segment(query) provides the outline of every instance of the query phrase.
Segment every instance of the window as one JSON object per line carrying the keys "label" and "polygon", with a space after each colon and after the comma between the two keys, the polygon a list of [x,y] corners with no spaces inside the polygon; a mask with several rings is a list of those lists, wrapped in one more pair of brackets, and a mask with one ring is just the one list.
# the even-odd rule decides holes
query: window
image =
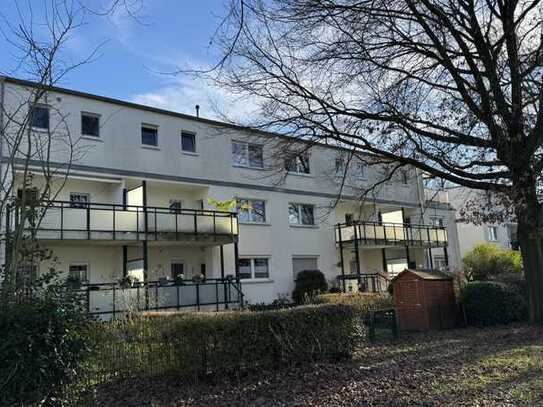
{"label": "window", "polygon": [[25,206],[32,206],[37,204],[39,199],[38,194],[38,189],[34,188],[31,188],[24,190],[24,199],[23,196],[23,189],[18,189],[17,193],[17,197],[20,203]]}
{"label": "window", "polygon": [[305,174],[310,174],[310,166],[309,153],[305,151],[304,153],[298,154],[285,161],[285,168],[288,172],[292,173]]}
{"label": "window", "polygon": [[171,278],[175,280],[176,279],[181,275],[183,276],[178,278],[184,278],[184,264],[180,262],[172,262],[171,265]]}
{"label": "window", "polygon": [[309,257],[294,257],[292,260],[293,274],[293,278],[296,279],[299,272],[306,270],[318,270],[318,263],[317,265],[318,258],[313,256]]}
{"label": "window", "polygon": [[355,166],[355,173],[354,175],[358,178],[366,178],[366,166],[365,164],[361,162],[357,162]]}
{"label": "window", "polygon": [[498,230],[497,226],[488,226],[487,231],[488,229],[488,240],[491,241],[498,241]]}
{"label": "window", "polygon": [[447,264],[445,257],[437,256],[434,258],[433,264],[434,262],[434,268],[442,271],[446,271],[448,267]]}
{"label": "window", "polygon": [[90,197],[88,193],[70,193],[70,207],[73,208],[86,208],[90,202]]}
{"label": "window", "polygon": [[187,152],[195,153],[196,151],[196,145],[195,134],[193,133],[182,131],[181,134],[181,147],[182,151]]}
{"label": "window", "polygon": [[155,126],[150,126],[142,125],[141,131],[142,143],[143,145],[156,146],[158,145],[158,128]]}
{"label": "window", "polygon": [[81,133],[83,136],[100,137],[100,116],[96,114],[81,112]]}
{"label": "window", "polygon": [[233,163],[238,166],[250,167],[255,168],[263,168],[263,147],[260,145],[234,141],[232,143],[232,149]]}
{"label": "window", "polygon": [[29,113],[29,121],[32,128],[36,129],[45,130],[49,130],[49,117],[50,115],[48,106],[39,104],[31,106]]}
{"label": "window", "polygon": [[438,217],[432,216],[434,217],[430,217],[430,222],[432,226],[439,227],[443,227],[444,225],[443,218],[439,217]]}
{"label": "window", "polygon": [[88,273],[88,268],[89,270],[88,264],[82,263],[78,263],[74,264],[70,264],[69,267],[69,279],[83,283],[90,281],[88,279],[89,276]]}
{"label": "window", "polygon": [[259,200],[240,199],[237,204],[238,216],[240,223],[265,223],[266,221],[265,201]]}
{"label": "window", "polygon": [[402,184],[404,185],[408,185],[409,181],[409,176],[408,171],[401,171],[401,176]]}
{"label": "window", "polygon": [[181,200],[171,199],[169,202],[169,209],[170,213],[180,213],[182,208],[182,202]]}
{"label": "window", "polygon": [[314,216],[314,205],[305,204],[289,203],[289,224],[308,225],[315,225]]}
{"label": "window", "polygon": [[345,223],[349,225],[353,224],[353,222],[354,218],[352,213],[349,213],[345,214]]}
{"label": "window", "polygon": [[240,258],[238,263],[239,269],[239,275],[240,279],[269,279],[269,258]]}

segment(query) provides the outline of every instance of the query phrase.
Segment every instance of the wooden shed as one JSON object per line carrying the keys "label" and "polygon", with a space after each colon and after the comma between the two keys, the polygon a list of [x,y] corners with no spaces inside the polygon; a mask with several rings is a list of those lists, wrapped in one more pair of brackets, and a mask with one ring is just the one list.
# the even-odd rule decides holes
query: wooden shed
{"label": "wooden shed", "polygon": [[415,330],[420,331],[455,327],[457,312],[452,276],[436,270],[423,270],[405,269],[392,280],[394,299],[399,330]]}

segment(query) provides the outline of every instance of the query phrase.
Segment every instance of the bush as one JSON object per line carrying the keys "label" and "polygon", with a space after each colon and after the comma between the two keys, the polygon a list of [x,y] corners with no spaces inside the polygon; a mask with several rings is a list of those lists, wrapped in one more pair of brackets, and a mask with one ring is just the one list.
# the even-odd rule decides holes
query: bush
{"label": "bush", "polygon": [[461,294],[460,300],[464,307],[466,314],[467,320],[470,325],[489,325],[504,324],[527,319],[528,313],[526,301],[522,291],[522,286],[510,285],[494,282],[470,282],[464,288]]}
{"label": "bush", "polygon": [[76,381],[89,354],[88,320],[79,300],[71,291],[64,292],[58,287],[52,287],[44,293],[17,299],[9,302],[3,301],[0,305],[0,330],[3,334],[0,343],[0,376],[1,380],[0,405],[58,405],[64,396],[68,385]]}
{"label": "bush", "polygon": [[386,294],[372,293],[342,293],[340,294],[322,294],[317,296],[314,300],[315,303],[320,304],[338,304],[351,306],[358,313],[365,313],[371,310],[379,310],[393,308],[394,306],[392,297]]}
{"label": "bush", "polygon": [[152,313],[132,321],[110,322],[102,325],[102,343],[99,348],[95,365],[107,369],[95,372],[100,377],[109,377],[114,371],[116,376],[143,376],[153,374],[169,374],[198,377],[208,373],[221,374],[238,373],[247,369],[268,368],[305,362],[349,357],[352,353],[359,327],[354,313],[351,307],[339,305],[311,305],[288,309],[262,312],[180,313]]}
{"label": "bush", "polygon": [[304,270],[299,272],[296,278],[294,291],[292,296],[294,301],[298,304],[309,302],[318,294],[326,292],[328,288],[328,285],[324,275],[320,270]]}
{"label": "bush", "polygon": [[264,303],[264,302],[252,304],[247,304],[246,307],[249,311],[256,311],[254,312],[262,311],[266,311],[284,309],[290,308],[296,305],[285,298],[279,298],[269,303]]}
{"label": "bush", "polygon": [[514,279],[516,275],[522,277],[522,261],[520,252],[504,249],[492,244],[481,244],[476,246],[464,256],[463,261],[465,274],[468,281],[500,281],[504,279]]}

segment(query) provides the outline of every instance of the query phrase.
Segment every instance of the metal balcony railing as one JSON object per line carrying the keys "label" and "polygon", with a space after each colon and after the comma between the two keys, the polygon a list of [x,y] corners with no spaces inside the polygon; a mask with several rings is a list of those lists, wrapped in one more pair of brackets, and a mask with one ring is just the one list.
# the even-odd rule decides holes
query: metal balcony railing
{"label": "metal balcony railing", "polygon": [[244,306],[243,294],[239,280],[226,278],[222,279],[218,278],[197,282],[190,280],[172,282],[150,281],[138,283],[130,287],[122,287],[117,283],[83,284],[74,290],[80,294],[89,314],[93,315],[114,317],[128,312],[143,311],[178,310],[190,308],[197,310],[218,310],[226,308],[239,308]]}
{"label": "metal balcony railing", "polygon": [[421,225],[411,224],[370,222],[357,222],[353,223],[345,223],[336,225],[335,230],[336,243],[348,243],[356,241],[363,245],[383,246],[392,245],[414,246],[421,247],[439,247],[446,246],[448,242],[447,229],[443,226]]}
{"label": "metal balcony railing", "polygon": [[[106,240],[197,240],[209,237],[215,238],[222,237],[234,242],[238,235],[238,222],[236,213],[210,210],[178,209],[160,207],[94,203],[75,203],[67,201],[52,201],[41,205],[38,209],[43,215],[37,231],[37,237],[41,239],[66,240],[66,239],[87,240],[99,239]],[[19,221],[18,209],[16,205],[14,222]]]}

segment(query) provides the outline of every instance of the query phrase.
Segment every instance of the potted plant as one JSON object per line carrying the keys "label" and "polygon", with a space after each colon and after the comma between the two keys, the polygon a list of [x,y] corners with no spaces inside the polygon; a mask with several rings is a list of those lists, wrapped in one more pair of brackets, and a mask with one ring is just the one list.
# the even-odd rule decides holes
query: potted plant
{"label": "potted plant", "polygon": [[178,285],[184,285],[184,281],[185,277],[184,273],[180,273],[175,276],[175,284]]}
{"label": "potted plant", "polygon": [[134,287],[139,284],[139,279],[136,277],[132,275],[127,275],[118,280],[118,282],[119,286],[123,289],[130,288]]}

